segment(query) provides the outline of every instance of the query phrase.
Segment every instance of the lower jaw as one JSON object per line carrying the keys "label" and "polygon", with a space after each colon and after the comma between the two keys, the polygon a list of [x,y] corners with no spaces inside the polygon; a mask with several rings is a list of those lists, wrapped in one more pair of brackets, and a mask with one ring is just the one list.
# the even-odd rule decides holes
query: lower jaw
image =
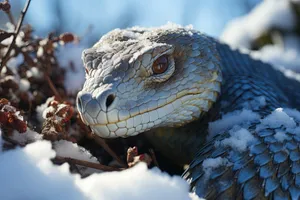
{"label": "lower jaw", "polygon": [[145,129],[137,131],[135,128],[119,128],[115,130],[117,131],[110,131],[107,125],[90,125],[91,128],[94,134],[98,135],[100,137],[109,139],[109,138],[113,139],[114,138],[119,138],[117,137],[125,138],[137,135],[142,133],[143,132],[147,131],[150,129]]}

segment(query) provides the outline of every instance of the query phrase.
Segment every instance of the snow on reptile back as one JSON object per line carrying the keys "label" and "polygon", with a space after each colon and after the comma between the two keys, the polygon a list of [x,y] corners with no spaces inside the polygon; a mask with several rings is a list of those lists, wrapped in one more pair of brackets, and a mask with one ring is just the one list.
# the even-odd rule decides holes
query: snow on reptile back
{"label": "snow on reptile back", "polygon": [[[256,127],[256,131],[262,130],[268,128],[274,128],[285,127],[287,131],[278,131],[273,137],[279,141],[277,142],[282,142],[290,137],[285,133],[288,132],[296,135],[300,135],[300,112],[294,109],[284,108],[276,108],[272,113],[265,117],[261,119],[258,114],[250,110],[243,109],[242,111],[236,111],[229,113],[225,114],[222,118],[213,122],[209,123],[209,134],[207,138],[209,140],[217,134],[216,129],[219,135],[228,130],[230,137],[215,142],[215,147],[222,146],[229,146],[233,149],[242,152],[248,149],[255,141],[255,137],[247,130],[249,123],[255,121],[259,119],[260,123]],[[220,157],[214,158],[208,158],[203,161],[202,166],[206,176],[209,176],[212,170],[221,166],[228,166],[233,165],[226,158]],[[264,104],[260,105],[264,107]]]}

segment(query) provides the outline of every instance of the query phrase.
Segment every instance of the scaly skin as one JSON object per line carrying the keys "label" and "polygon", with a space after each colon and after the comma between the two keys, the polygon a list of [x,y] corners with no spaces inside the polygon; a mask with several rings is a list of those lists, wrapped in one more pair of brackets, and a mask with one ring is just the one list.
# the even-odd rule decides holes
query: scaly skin
{"label": "scaly skin", "polygon": [[[228,47],[194,30],[177,26],[167,26],[157,28],[134,28],[122,30],[115,30],[102,37],[93,47],[83,52],[83,61],[87,70],[86,81],[82,90],[78,95],[78,109],[84,122],[91,127],[94,133],[104,138],[125,137],[131,136],[144,132],[156,148],[179,164],[191,162],[189,169],[185,172],[184,176],[191,185],[192,190],[202,197],[210,199],[230,199],[239,198],[244,199],[285,197],[298,199],[300,192],[297,176],[299,170],[295,170],[295,165],[299,165],[300,155],[297,144],[299,137],[290,133],[290,139],[282,142],[275,141],[273,136],[279,128],[285,131],[284,127],[268,128],[266,134],[261,133],[267,129],[259,130],[257,120],[246,126],[240,124],[240,128],[247,128],[255,138],[255,142],[242,151],[226,146],[215,146],[216,142],[230,137],[230,130],[222,131],[211,140],[207,140],[209,122],[219,119],[223,114],[242,109],[247,102],[263,95],[266,102],[265,106],[247,106],[263,118],[279,107],[289,107],[300,108],[300,94],[297,90],[300,86],[299,82],[287,79],[282,73],[259,61],[254,61],[248,56],[232,50]],[[205,159],[222,157],[230,163],[211,170],[211,174],[205,174],[202,164]],[[161,74],[155,74],[152,70],[153,62],[162,55],[168,55],[168,70]]]}

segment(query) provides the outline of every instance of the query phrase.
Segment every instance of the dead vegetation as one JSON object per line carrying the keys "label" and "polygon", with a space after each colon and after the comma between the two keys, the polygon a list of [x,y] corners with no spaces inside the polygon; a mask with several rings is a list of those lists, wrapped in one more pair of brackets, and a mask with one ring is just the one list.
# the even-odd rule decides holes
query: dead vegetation
{"label": "dead vegetation", "polygon": [[[134,139],[124,140],[107,141],[92,134],[89,127],[85,126],[81,120],[75,106],[76,94],[72,94],[68,93],[64,85],[66,68],[61,67],[58,61],[56,52],[59,47],[62,47],[68,43],[79,43],[81,38],[71,33],[63,33],[57,36],[53,33],[49,33],[47,37],[41,38],[34,35],[34,28],[27,24],[22,24],[31,1],[27,0],[17,22],[13,17],[10,11],[11,6],[8,0],[0,2],[0,12],[6,12],[11,28],[7,30],[0,30],[0,126],[5,143],[2,148],[10,149],[16,146],[25,146],[11,137],[15,130],[20,135],[28,130],[33,130],[41,135],[43,139],[53,142],[60,140],[67,140],[82,146],[90,151],[103,164],[89,162],[76,159],[57,156],[52,162],[59,164],[66,162],[70,164],[72,171],[81,174],[77,166],[82,166],[96,169],[104,171],[117,171],[125,169],[134,165],[139,162],[146,162],[149,166],[154,165],[158,166],[154,151],[142,142],[142,137],[138,137]],[[43,117],[42,122],[37,111],[43,103]],[[68,67],[72,69],[74,63],[70,62]],[[137,147],[129,148],[134,144],[141,144]],[[17,65],[12,68],[10,63]],[[141,149],[141,155],[137,152]]]}

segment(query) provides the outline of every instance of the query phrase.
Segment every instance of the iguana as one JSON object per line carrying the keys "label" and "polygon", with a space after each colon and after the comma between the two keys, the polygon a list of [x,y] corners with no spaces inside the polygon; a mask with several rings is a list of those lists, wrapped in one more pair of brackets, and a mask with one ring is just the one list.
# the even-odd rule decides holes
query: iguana
{"label": "iguana", "polygon": [[[300,136],[299,122],[288,117],[294,123],[291,127],[279,120],[274,126],[264,122],[269,120],[270,114],[275,112],[287,115],[282,109],[274,109],[285,107],[300,109],[300,82],[286,77],[281,71],[268,64],[253,59],[249,56],[191,28],[174,25],[167,25],[156,28],[146,28],[136,27],[125,29],[116,29],[106,34],[92,47],[83,51],[82,57],[86,72],[86,80],[82,90],[78,93],[77,106],[84,123],[90,126],[94,133],[104,138],[128,137],[143,133],[156,148],[178,164],[191,163],[183,176],[191,185],[191,190],[201,197],[209,199],[299,199],[300,191],[300,153],[298,143]],[[217,123],[211,123],[233,112],[236,118],[229,122],[231,126],[219,128]],[[284,134],[285,138],[276,137],[276,134]],[[246,144],[243,148],[236,145]],[[258,98],[264,102],[259,104]],[[231,141],[234,136],[237,141]],[[243,116],[246,120],[239,119]]]}

